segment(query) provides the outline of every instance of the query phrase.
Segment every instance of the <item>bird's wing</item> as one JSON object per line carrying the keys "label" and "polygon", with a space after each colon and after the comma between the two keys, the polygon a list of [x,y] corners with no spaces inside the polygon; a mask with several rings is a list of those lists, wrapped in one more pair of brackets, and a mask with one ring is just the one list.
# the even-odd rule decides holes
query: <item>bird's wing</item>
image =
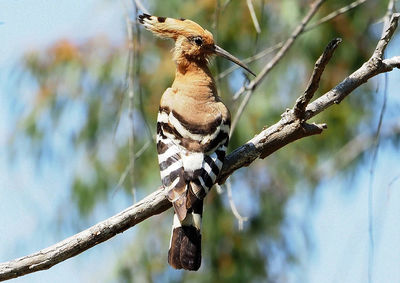
{"label": "bird's wing", "polygon": [[160,107],[157,123],[157,145],[162,182],[164,186],[168,188],[168,198],[173,203],[180,220],[184,219],[187,212],[197,200],[202,200],[214,184],[222,167],[227,147],[229,136],[229,129],[230,123],[229,119],[223,119],[221,115],[217,116],[208,126],[196,127],[187,123],[180,115],[166,107]]}
{"label": "bird's wing", "polygon": [[165,118],[161,110],[158,115],[157,124],[157,147],[160,172],[162,184],[168,190],[168,198],[173,204],[175,212],[177,213],[180,219],[185,219],[187,210],[186,207],[186,194],[187,186],[184,177],[184,170],[181,156],[182,150],[180,147],[176,136],[168,131],[172,125]]}

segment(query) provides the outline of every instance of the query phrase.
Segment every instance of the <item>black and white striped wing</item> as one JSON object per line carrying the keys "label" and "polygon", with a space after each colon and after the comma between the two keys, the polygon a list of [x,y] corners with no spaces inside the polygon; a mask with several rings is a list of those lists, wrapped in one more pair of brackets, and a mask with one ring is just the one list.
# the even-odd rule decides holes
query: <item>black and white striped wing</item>
{"label": "black and white striped wing", "polygon": [[168,190],[168,198],[173,204],[175,212],[178,214],[180,219],[185,219],[187,211],[186,204],[186,197],[187,185],[184,176],[184,170],[181,156],[182,152],[182,149],[179,145],[179,141],[175,135],[170,133],[171,126],[161,110],[158,115],[157,126],[157,147],[160,171],[160,173],[162,184]]}
{"label": "black and white striped wing", "polygon": [[212,127],[206,127],[200,130],[190,126],[180,116],[166,108],[160,107],[157,124],[157,145],[159,162],[163,186],[168,188],[168,198],[172,203],[175,211],[168,256],[168,262],[175,268],[180,269],[197,270],[201,263],[201,223],[203,207],[203,199],[214,184],[222,168],[229,137],[229,121],[217,120]]}
{"label": "black and white striped wing", "polygon": [[192,127],[183,120],[181,116],[166,108],[161,108],[158,115],[157,134],[157,144],[162,181],[163,185],[171,190],[176,190],[175,194],[171,192],[174,197],[170,200],[176,199],[181,194],[187,191],[181,188],[185,182],[187,184],[191,183],[191,190],[198,199],[203,199],[214,184],[222,167],[226,152],[229,136],[229,121],[225,121],[220,117],[217,118],[213,125],[200,130]]}
{"label": "black and white striped wing", "polygon": [[191,166],[190,170],[186,171],[185,160],[184,161],[185,174],[190,176],[188,177],[192,183],[192,191],[198,199],[203,199],[215,183],[218,177],[223,165],[224,158],[225,158],[228,141],[228,136],[225,137],[227,138],[221,141],[213,152],[201,153],[201,158],[199,155],[199,160],[197,164],[195,163]]}

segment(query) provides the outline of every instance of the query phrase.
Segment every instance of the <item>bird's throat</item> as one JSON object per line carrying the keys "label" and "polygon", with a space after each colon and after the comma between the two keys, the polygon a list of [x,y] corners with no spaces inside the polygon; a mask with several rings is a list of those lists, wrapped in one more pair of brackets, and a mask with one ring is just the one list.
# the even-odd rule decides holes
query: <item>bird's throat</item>
{"label": "bird's throat", "polygon": [[183,64],[177,64],[175,79],[173,83],[172,88],[177,89],[185,92],[188,96],[195,95],[199,99],[206,99],[217,96],[215,82],[207,65],[207,61],[205,60],[203,61],[188,61]]}

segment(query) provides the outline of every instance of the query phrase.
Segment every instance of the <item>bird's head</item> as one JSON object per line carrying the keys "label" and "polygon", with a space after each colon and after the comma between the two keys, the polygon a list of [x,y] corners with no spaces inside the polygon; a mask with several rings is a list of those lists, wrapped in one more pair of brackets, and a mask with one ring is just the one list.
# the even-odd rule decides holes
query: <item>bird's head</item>
{"label": "bird's head", "polygon": [[191,20],[183,19],[177,19],[152,16],[147,14],[143,14],[138,17],[139,23],[159,37],[166,38],[170,38],[175,41],[174,56],[175,61],[178,65],[191,63],[189,62],[194,61],[203,63],[207,61],[207,58],[213,55],[219,55],[237,64],[252,74],[255,75],[245,64],[225,50],[215,44],[213,36],[210,32]]}

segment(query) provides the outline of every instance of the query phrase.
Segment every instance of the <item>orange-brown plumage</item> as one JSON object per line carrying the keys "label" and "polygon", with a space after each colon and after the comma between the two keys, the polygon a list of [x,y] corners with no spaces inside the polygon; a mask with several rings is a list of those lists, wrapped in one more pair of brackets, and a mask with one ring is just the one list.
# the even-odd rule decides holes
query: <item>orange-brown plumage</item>
{"label": "orange-brown plumage", "polygon": [[193,21],[152,16],[145,14],[139,16],[139,21],[144,27],[160,37],[173,39],[175,43],[173,58],[176,64],[176,70],[175,79],[171,87],[166,90],[162,96],[157,122],[157,146],[161,177],[163,185],[168,189],[168,199],[172,202],[174,209],[174,221],[168,258],[168,262],[176,269],[198,270],[201,263],[201,233],[200,233],[203,199],[215,182],[222,167],[229,139],[230,115],[229,111],[218,96],[214,80],[208,67],[208,58],[212,55],[220,55],[238,64],[253,74],[242,62],[215,44],[212,34]]}

